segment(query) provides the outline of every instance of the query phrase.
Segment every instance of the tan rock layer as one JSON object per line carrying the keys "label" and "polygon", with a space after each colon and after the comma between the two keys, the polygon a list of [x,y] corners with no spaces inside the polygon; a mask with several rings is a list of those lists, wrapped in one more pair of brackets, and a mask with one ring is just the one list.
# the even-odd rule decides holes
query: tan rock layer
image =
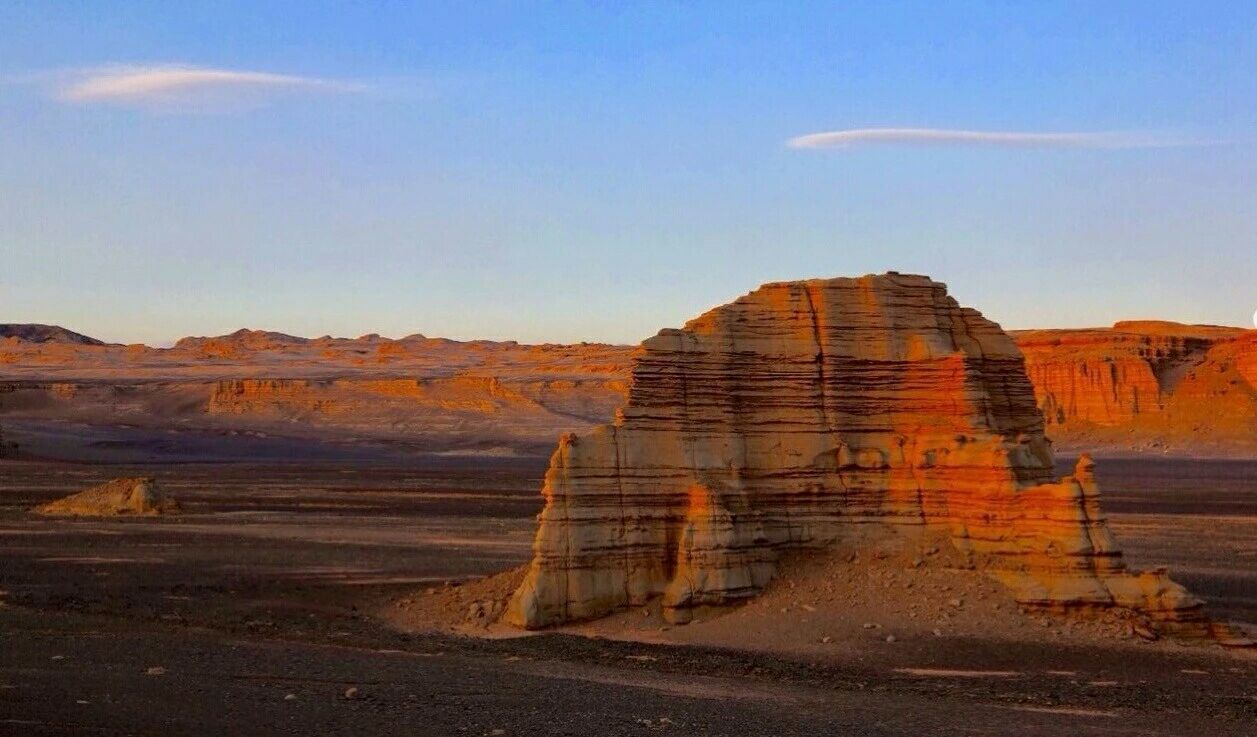
{"label": "tan rock layer", "polygon": [[729,603],[755,595],[772,576],[782,550],[825,546],[849,537],[867,537],[869,527],[908,525],[945,533],[956,546],[1011,587],[1023,603],[1047,606],[1128,606],[1173,625],[1201,630],[1200,604],[1162,573],[1129,575],[1105,526],[1089,459],[1084,459],[1073,477],[1053,479],[1052,453],[1019,349],[996,325],[947,296],[945,286],[921,276],[891,275],[771,284],[644,342],[634,363],[628,399],[614,421],[582,437],[564,435],[547,471],[532,564],[504,618],[530,628],[595,617],[658,597],[674,621],[686,621],[693,606]]}

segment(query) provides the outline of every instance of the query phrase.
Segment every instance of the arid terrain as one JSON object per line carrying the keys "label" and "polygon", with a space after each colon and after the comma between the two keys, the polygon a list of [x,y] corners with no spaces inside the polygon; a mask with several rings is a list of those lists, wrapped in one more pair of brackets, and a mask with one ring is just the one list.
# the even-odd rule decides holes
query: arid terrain
{"label": "arid terrain", "polygon": [[1257,3],[376,2],[0,2],[0,717],[0,737],[654,737],[1257,737],[1257,156]]}
{"label": "arid terrain", "polygon": [[[417,454],[488,456],[548,456],[559,433],[587,430],[611,417],[625,399],[634,347],[601,344],[535,345],[486,341],[461,342],[429,337],[303,338],[249,329],[214,338],[184,338],[170,348],[109,344],[54,326],[4,325],[0,327],[0,427],[31,456],[116,462],[244,461],[317,458],[394,463]],[[1257,331],[1142,320],[1098,329],[1013,331],[1058,451],[1114,456],[1159,455],[1244,458],[1257,457]]]}
{"label": "arid terrain", "polygon": [[[131,462],[328,458],[394,462],[415,454],[496,456],[547,455],[559,432],[590,426],[613,413],[623,399],[631,347],[594,344],[529,346],[508,342],[460,342],[414,336],[393,340],[378,337],[309,339],[259,331],[242,331],[215,338],[185,338],[169,349],[101,344],[65,338],[65,331],[49,328],[39,333],[10,326],[0,336],[0,427],[29,454],[44,457]],[[48,340],[22,340],[33,334]]]}
{"label": "arid terrain", "polygon": [[[0,734],[90,734],[703,734],[1004,735],[1013,724],[1019,734],[1171,735],[1186,734],[1250,735],[1257,712],[1257,663],[1249,653],[1116,636],[1096,639],[1063,627],[989,631],[977,596],[916,631],[892,628],[904,615],[859,601],[860,619],[879,628],[827,629],[824,593],[775,588],[747,609],[684,629],[627,623],[619,633],[555,633],[491,640],[401,630],[391,625],[401,600],[516,566],[528,558],[542,464],[457,459],[399,468],[196,465],[121,467],[7,461],[0,468],[0,537],[3,541],[0,690]],[[1248,461],[1106,461],[1100,472],[1112,526],[1134,564],[1166,564],[1221,617],[1257,621],[1257,465]],[[113,476],[154,475],[185,508],[177,517],[67,521],[34,516],[28,509]],[[802,652],[761,639],[763,619],[771,614],[774,630],[798,630],[803,638],[833,637]]]}

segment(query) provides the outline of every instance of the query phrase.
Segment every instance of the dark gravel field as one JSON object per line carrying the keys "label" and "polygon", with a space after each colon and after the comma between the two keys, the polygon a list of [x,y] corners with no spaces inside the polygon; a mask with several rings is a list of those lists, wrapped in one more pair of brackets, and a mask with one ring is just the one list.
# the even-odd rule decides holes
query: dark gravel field
{"label": "dark gravel field", "polygon": [[[472,735],[1238,735],[1257,735],[1257,657],[1218,648],[1117,643],[1111,648],[1080,649],[1041,642],[998,642],[949,637],[922,661],[910,642],[880,660],[835,657],[822,663],[746,651],[644,644],[552,634],[496,641],[395,631],[370,615],[385,601],[426,586],[494,573],[527,560],[544,460],[443,462],[408,468],[306,466],[178,465],[135,467],[7,462],[0,465],[0,735],[251,735],[255,734]],[[1137,567],[1165,563],[1221,617],[1257,622],[1257,463],[1105,459],[1100,466],[1104,502],[1119,540]],[[154,475],[184,507],[183,515],[150,519],[62,520],[31,516],[29,507],[120,475]]]}

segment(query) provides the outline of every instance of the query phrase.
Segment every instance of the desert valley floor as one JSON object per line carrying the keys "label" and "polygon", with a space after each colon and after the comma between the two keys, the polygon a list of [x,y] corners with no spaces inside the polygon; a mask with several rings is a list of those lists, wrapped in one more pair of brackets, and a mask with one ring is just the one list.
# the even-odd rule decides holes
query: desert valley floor
{"label": "desert valley floor", "polygon": [[[528,560],[544,460],[445,459],[400,467],[363,464],[117,466],[9,461],[0,480],[0,735],[248,734],[689,735],[793,734],[886,735],[1253,735],[1257,721],[1257,659],[1253,652],[1116,637],[1086,644],[1068,626],[1048,622],[1023,636],[986,627],[982,590],[959,612],[921,612],[939,631],[900,630],[869,612],[870,602],[848,602],[867,622],[821,641],[827,610],[812,592],[776,586],[743,612],[682,627],[627,623],[617,632],[573,629],[511,639],[413,632],[393,613],[434,587],[443,595],[459,582],[512,568]],[[1164,564],[1222,620],[1257,622],[1257,461],[1102,460],[1099,467],[1106,511],[1129,561],[1138,568]],[[116,476],[155,475],[184,508],[183,515],[145,519],[67,520],[34,517],[28,508]],[[772,616],[775,630],[796,630],[812,645],[779,647],[756,638],[752,616]]]}

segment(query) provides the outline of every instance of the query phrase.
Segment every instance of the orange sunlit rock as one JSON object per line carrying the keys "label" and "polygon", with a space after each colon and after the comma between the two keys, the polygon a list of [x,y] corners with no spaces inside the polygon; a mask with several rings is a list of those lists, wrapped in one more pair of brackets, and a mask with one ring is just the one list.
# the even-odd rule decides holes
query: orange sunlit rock
{"label": "orange sunlit rock", "polygon": [[1051,437],[1060,447],[1101,449],[1111,452],[1166,452],[1222,456],[1251,454],[1257,441],[1257,331],[1153,321],[1119,322],[1111,329],[1051,330],[1024,331],[1012,334],[1026,357],[1027,370]]}

